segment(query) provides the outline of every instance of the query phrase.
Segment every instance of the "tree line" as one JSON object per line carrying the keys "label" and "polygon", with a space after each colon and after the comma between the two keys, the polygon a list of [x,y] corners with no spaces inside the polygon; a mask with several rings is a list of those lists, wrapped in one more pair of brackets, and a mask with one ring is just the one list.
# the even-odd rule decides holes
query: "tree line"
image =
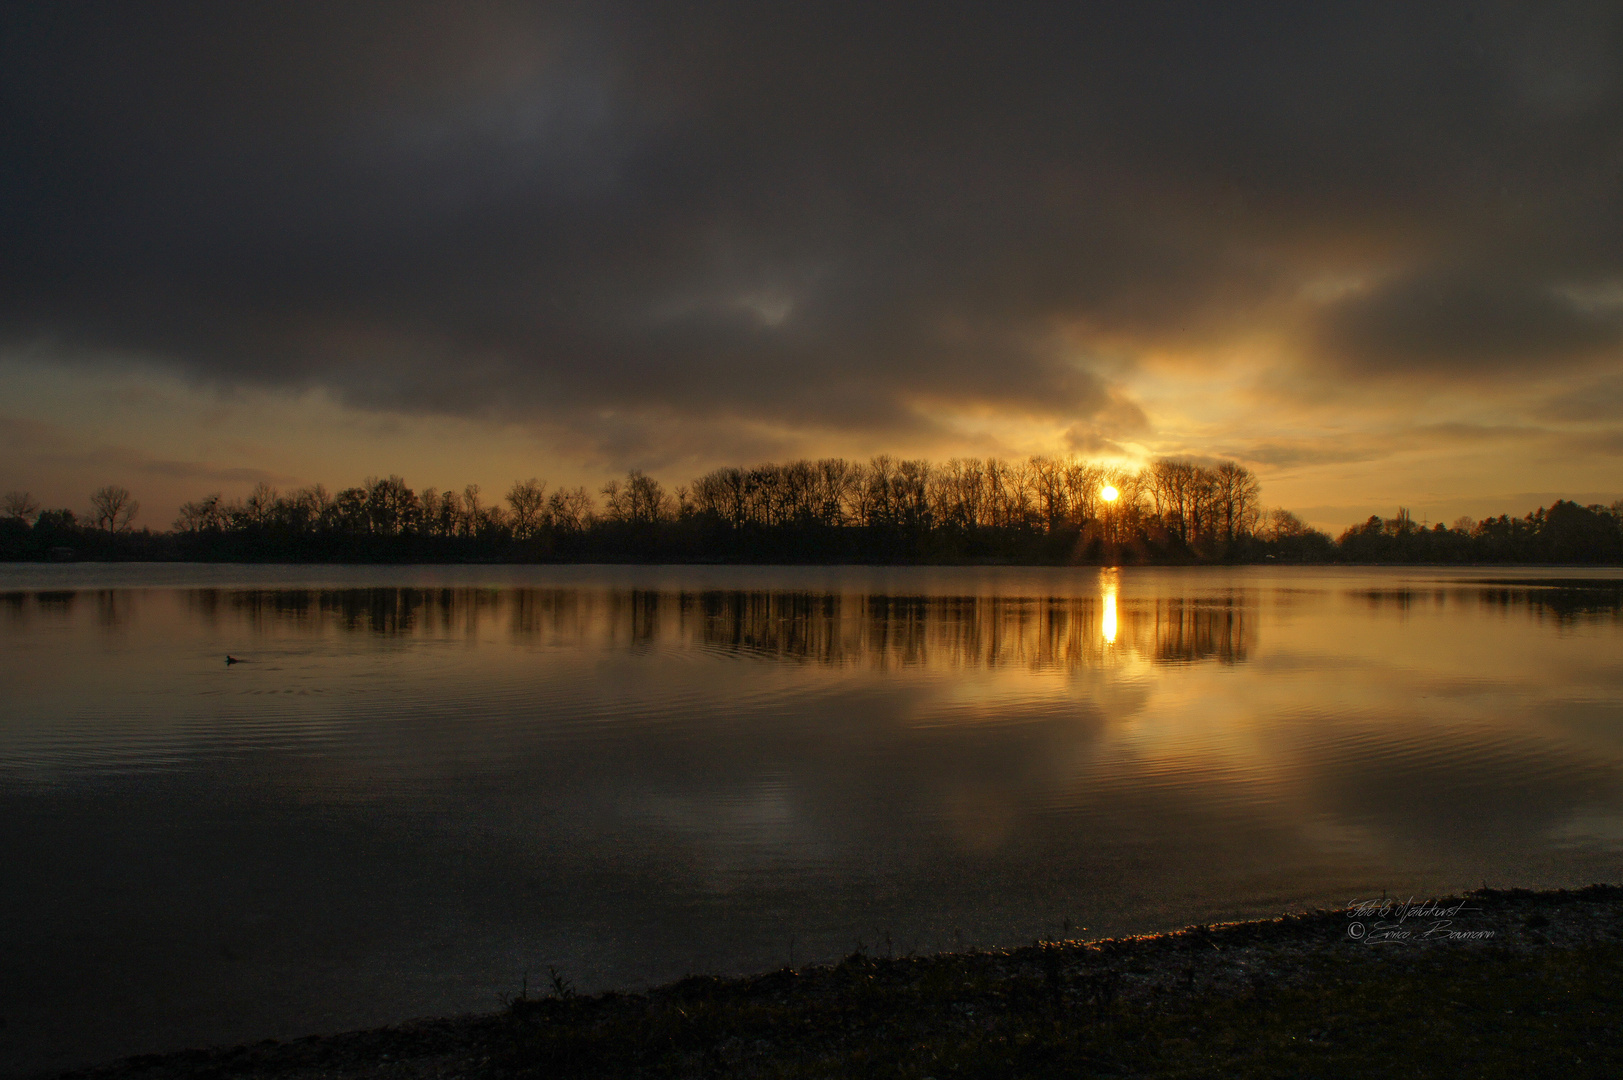
{"label": "tree line", "polygon": [[517,482],[498,500],[478,488],[415,491],[397,475],[332,492],[320,484],[282,493],[263,482],[245,497],[228,501],[217,493],[185,504],[168,532],[133,529],[139,505],[128,490],[111,484],[92,494],[89,514],[43,509],[25,492],[9,492],[0,508],[0,558],[113,558],[242,561],[513,561],[1151,563],[1275,561],[1296,562],[1590,562],[1623,560],[1623,505],[1584,507],[1564,501],[1526,516],[1421,528],[1402,509],[1395,519],[1372,518],[1332,540],[1287,511],[1263,509],[1256,475],[1239,463],[1160,459],[1134,469],[1074,459],[957,458],[941,463],[878,456],[865,463],[835,458],[717,469],[671,490],[638,469],[590,494],[584,487],[551,489],[538,478]]}
{"label": "tree line", "polygon": [[1338,556],[1344,561],[1387,563],[1623,563],[1623,500],[1586,506],[1559,499],[1548,508],[1542,507],[1519,518],[1503,515],[1478,521],[1463,516],[1447,526],[1440,522],[1428,527],[1414,521],[1408,510],[1400,508],[1394,518],[1373,517],[1344,531],[1335,543]]}

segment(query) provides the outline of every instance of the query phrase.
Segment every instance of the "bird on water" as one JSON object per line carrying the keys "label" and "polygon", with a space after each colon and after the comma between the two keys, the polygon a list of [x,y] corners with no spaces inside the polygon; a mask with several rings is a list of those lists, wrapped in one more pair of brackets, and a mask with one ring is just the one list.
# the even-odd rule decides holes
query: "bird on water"
{"label": "bird on water", "polygon": [[241,660],[233,655],[228,654],[225,661],[227,665],[230,665],[242,662]]}

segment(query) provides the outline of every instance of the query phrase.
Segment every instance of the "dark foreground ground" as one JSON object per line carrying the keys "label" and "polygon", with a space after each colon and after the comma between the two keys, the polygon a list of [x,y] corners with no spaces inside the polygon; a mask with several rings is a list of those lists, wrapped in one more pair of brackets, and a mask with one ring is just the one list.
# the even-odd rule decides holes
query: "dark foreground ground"
{"label": "dark foreground ground", "polygon": [[66,1075],[84,1080],[167,1080],[175,1078],[733,1077],[1034,1077],[1061,1076],[1240,1077],[1309,1076],[1499,1077],[1623,1075],[1623,887],[1593,886],[1582,890],[1541,893],[1485,890],[1422,905],[1322,912],[1129,939],[1050,942],[1008,951],[901,958],[857,953],[834,966],[787,970],[745,979],[692,978],[645,994],[574,995],[561,977],[497,1015],[421,1020],[372,1031],[136,1058]]}

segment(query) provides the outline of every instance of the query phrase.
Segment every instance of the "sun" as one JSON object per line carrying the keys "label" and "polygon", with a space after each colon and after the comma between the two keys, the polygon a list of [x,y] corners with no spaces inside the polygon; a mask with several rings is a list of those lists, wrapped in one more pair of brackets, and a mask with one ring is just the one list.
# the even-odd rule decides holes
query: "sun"
{"label": "sun", "polygon": [[1113,502],[1119,497],[1119,492],[1116,487],[1109,485],[1105,485],[1101,491],[1101,497],[1107,502]]}

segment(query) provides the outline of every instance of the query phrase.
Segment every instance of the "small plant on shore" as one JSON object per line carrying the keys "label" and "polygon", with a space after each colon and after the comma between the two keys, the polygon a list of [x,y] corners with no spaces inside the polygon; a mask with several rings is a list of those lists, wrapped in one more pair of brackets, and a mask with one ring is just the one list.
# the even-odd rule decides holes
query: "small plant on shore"
{"label": "small plant on shore", "polygon": [[548,968],[553,996],[560,999],[569,999],[576,996],[576,991],[571,981],[564,977],[554,965]]}

